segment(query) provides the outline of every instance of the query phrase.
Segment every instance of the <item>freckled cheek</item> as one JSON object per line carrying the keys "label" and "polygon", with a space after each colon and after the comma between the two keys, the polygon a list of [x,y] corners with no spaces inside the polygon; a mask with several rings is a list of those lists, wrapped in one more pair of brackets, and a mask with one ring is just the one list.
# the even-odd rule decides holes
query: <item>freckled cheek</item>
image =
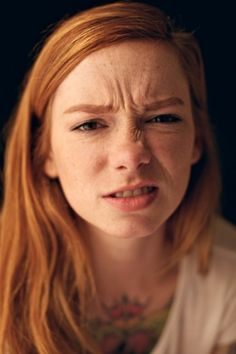
{"label": "freckled cheek", "polygon": [[81,184],[84,185],[88,182],[91,183],[91,178],[94,180],[102,169],[105,164],[105,158],[104,153],[98,149],[92,148],[92,146],[80,146],[76,145],[72,145],[67,148],[60,149],[60,153],[57,154],[57,165],[59,174],[59,178],[65,183],[73,185],[77,185]]}
{"label": "freckled cheek", "polygon": [[193,143],[191,139],[181,139],[177,137],[175,138],[171,137],[166,139],[161,140],[161,139],[154,144],[152,144],[152,150],[153,154],[162,166],[172,174],[179,175],[184,171],[188,172],[191,167],[192,147]]}

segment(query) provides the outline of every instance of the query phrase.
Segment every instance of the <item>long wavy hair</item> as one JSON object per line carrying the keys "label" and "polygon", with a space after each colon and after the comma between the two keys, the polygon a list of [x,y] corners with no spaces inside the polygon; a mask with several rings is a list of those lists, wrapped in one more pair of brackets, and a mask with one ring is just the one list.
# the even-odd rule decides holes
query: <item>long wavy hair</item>
{"label": "long wavy hair", "polygon": [[87,250],[79,231],[75,224],[75,216],[68,204],[57,180],[49,179],[44,172],[44,165],[50,149],[50,113],[52,98],[58,86],[73,68],[91,53],[105,47],[124,41],[135,39],[166,42],[175,49],[188,81],[197,136],[202,148],[202,155],[200,161],[192,167],[190,182],[183,201],[168,221],[166,240],[172,248],[171,266],[192,249],[196,250],[200,272],[206,273],[209,265],[212,242],[210,228],[212,219],[218,205],[220,182],[218,163],[214,140],[208,117],[203,63],[199,47],[192,34],[176,28],[167,16],[158,9],[147,4],[131,2],[117,2],[89,9],[59,23],[44,43],[31,70],[27,76],[20,100],[14,115],[6,149],[4,176],[4,198],[1,211],[0,236],[0,353],[19,354],[46,354],[98,352],[83,323],[87,304],[96,295],[95,287]]}

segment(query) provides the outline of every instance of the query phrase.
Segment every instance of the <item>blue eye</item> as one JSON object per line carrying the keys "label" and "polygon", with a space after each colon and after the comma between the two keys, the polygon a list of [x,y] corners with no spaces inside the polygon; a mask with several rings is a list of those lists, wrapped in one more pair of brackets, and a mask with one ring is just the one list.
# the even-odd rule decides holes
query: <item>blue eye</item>
{"label": "blue eye", "polygon": [[147,123],[155,123],[170,124],[177,123],[181,121],[181,118],[175,115],[171,114],[160,114],[162,115],[158,115],[148,120],[147,119]]}
{"label": "blue eye", "polygon": [[89,131],[96,130],[102,128],[103,126],[102,124],[95,120],[89,120],[91,121],[87,121],[79,125],[72,129],[72,130]]}

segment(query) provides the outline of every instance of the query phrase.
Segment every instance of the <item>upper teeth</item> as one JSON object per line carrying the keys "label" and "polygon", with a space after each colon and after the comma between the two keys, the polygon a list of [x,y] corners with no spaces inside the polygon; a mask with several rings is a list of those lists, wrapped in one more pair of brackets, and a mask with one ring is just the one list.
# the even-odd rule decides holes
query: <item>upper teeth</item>
{"label": "upper teeth", "polygon": [[141,194],[146,194],[150,192],[155,188],[153,187],[143,187],[138,189],[132,190],[130,190],[122,192],[118,192],[112,195],[115,197],[122,198],[124,198],[129,197],[143,195]]}

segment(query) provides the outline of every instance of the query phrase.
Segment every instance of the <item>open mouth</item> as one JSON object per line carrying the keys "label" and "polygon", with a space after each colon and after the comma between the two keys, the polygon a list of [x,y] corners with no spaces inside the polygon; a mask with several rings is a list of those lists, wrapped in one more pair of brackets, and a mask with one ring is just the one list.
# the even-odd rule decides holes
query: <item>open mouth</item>
{"label": "open mouth", "polygon": [[121,192],[118,192],[110,195],[110,197],[115,198],[126,198],[135,197],[143,195],[150,194],[156,190],[157,188],[158,187],[150,186],[144,186],[146,187],[138,188],[133,190],[129,190]]}

